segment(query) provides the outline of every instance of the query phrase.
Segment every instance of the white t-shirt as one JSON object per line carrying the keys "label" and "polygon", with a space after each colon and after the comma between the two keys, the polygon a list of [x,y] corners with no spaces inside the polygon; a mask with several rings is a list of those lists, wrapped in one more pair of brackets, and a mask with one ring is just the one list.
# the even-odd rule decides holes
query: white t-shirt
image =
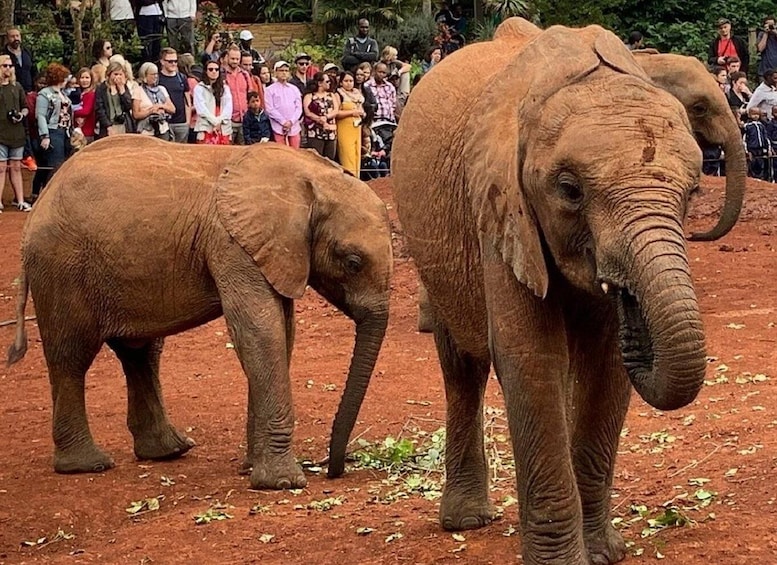
{"label": "white t-shirt", "polygon": [[134,15],[129,0],[108,0],[109,4],[109,9],[110,19],[114,21],[127,20],[134,20]]}

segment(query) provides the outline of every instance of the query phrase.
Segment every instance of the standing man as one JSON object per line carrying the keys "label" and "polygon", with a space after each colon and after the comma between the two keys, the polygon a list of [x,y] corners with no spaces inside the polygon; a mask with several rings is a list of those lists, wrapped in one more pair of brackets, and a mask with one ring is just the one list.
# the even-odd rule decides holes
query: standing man
{"label": "standing man", "polygon": [[17,28],[12,28],[7,31],[5,47],[3,52],[10,56],[15,68],[16,77],[16,81],[20,83],[26,93],[33,91],[34,87],[35,69],[36,69],[31,51],[22,45],[22,38],[21,33]]}
{"label": "standing man", "polygon": [[302,97],[300,91],[289,82],[290,70],[289,62],[279,61],[274,64],[274,69],[276,81],[265,89],[265,111],[270,120],[274,141],[294,147],[300,148],[300,117],[302,113]]}
{"label": "standing man", "polygon": [[709,47],[709,53],[708,62],[711,67],[718,66],[725,67],[727,57],[738,57],[741,62],[741,68],[747,69],[749,65],[749,55],[748,48],[745,42],[741,39],[732,35],[732,28],[730,20],[726,18],[722,18],[717,21],[718,37],[712,40]]}
{"label": "standing man", "polygon": [[775,108],[777,105],[777,69],[767,69],[764,73],[763,82],[754,90],[746,108],[748,112],[753,108],[758,108],[760,115],[767,121],[777,117],[777,112]]}
{"label": "standing man", "polygon": [[759,77],[764,77],[767,69],[777,69],[777,31],[775,28],[775,16],[767,16],[764,20],[764,25],[763,30],[759,31],[757,38],[757,50],[760,55],[760,60],[758,70]]}
{"label": "standing man", "polygon": [[197,7],[196,0],[164,0],[164,11],[166,22],[167,35],[169,46],[179,53],[190,53],[194,54],[194,22],[196,15]]}
{"label": "standing man", "polygon": [[243,121],[243,117],[248,108],[248,93],[251,89],[251,84],[250,75],[240,67],[241,53],[239,46],[233,44],[229,47],[225,57],[225,63],[222,70],[225,82],[229,87],[231,93],[233,105],[231,121],[233,130],[232,137],[232,144],[239,145],[244,145],[244,140],[242,128]]}
{"label": "standing man", "polygon": [[307,53],[301,52],[296,54],[294,59],[295,67],[295,71],[289,82],[300,90],[301,95],[304,95],[308,78],[308,72],[311,62],[311,58]]}
{"label": "standing man", "polygon": [[378,42],[369,36],[369,21],[365,18],[358,20],[358,31],[357,35],[348,39],[345,45],[342,61],[342,69],[354,72],[356,67],[363,62],[373,63],[377,61],[379,56]]}
{"label": "standing man", "polygon": [[133,9],[129,0],[108,0],[108,11],[111,22],[111,34],[115,37],[120,38],[125,44],[130,42],[135,31],[135,25]]}
{"label": "standing man", "polygon": [[187,78],[178,69],[178,59],[177,52],[168,46],[161,50],[160,57],[160,67],[159,84],[165,87],[175,107],[175,112],[168,120],[173,136],[173,140],[178,143],[186,143],[188,139],[190,118],[191,118],[192,100]]}
{"label": "standing man", "polygon": [[397,97],[395,87],[389,82],[386,79],[388,72],[388,67],[384,62],[378,62],[374,68],[373,77],[364,84],[373,94],[377,102],[377,109],[375,113],[375,120],[384,120],[396,122],[396,109]]}
{"label": "standing man", "polygon": [[158,60],[159,54],[161,47],[162,34],[164,29],[164,15],[161,0],[131,0],[136,14],[137,32],[143,46],[141,56],[143,62],[153,62]]}
{"label": "standing man", "polygon": [[249,30],[242,30],[239,35],[240,47],[242,52],[251,54],[253,70],[249,72],[253,74],[257,74],[261,71],[261,66],[265,64],[265,59],[257,50],[252,47],[253,33]]}

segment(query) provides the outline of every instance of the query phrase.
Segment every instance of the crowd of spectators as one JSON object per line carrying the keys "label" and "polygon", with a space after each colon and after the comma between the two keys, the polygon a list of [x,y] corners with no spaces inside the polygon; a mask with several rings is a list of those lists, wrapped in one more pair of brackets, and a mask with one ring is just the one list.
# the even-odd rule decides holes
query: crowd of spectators
{"label": "crowd of spectators", "polygon": [[[227,32],[215,32],[198,52],[190,24],[197,4],[194,0],[164,0],[165,18],[161,18],[162,0],[146,0],[130,5],[128,0],[112,2],[110,15],[118,38],[138,32],[144,48],[135,64],[114,52],[112,38],[100,38],[92,44],[92,65],[72,71],[59,63],[51,63],[40,71],[18,28],[8,30],[0,62],[0,111],[8,118],[0,121],[0,192],[8,176],[14,191],[14,206],[23,211],[29,211],[51,175],[73,152],[100,138],[127,133],[153,136],[170,142],[226,145],[274,142],[313,150],[340,164],[353,175],[366,179],[388,175],[393,134],[411,89],[411,64],[399,59],[395,46],[380,46],[370,34],[369,20],[359,19],[355,36],[347,39],[340,61],[314,61],[306,52],[297,53],[292,60],[267,61],[252,45],[253,36],[250,30],[242,30],[235,42]],[[415,77],[416,81],[446,56],[463,45],[466,21],[460,5],[449,6],[443,2],[434,18],[438,32],[423,58],[421,73]],[[23,199],[21,167],[34,171],[31,199]]]}
{"label": "crowd of spectators", "polygon": [[[732,34],[731,20],[721,17],[717,22],[717,36],[709,43],[708,62],[711,72],[727,100],[735,117],[741,128],[748,161],[748,174],[753,177],[773,182],[777,181],[777,86],[777,32],[775,16],[765,16],[756,35],[756,50],[759,57],[754,84],[759,86],[751,88],[748,73],[750,66],[750,57],[747,41]],[[724,175],[724,156],[720,148],[705,148],[704,173]]]}

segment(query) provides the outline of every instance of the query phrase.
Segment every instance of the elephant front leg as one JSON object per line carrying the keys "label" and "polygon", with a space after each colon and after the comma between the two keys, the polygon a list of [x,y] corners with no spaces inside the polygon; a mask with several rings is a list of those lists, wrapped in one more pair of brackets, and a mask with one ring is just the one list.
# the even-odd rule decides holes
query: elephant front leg
{"label": "elephant front leg", "polygon": [[608,565],[623,560],[627,550],[621,534],[612,526],[610,515],[611,489],[619,437],[628,408],[631,390],[616,343],[615,330],[609,336],[605,333],[595,332],[589,326],[573,333],[579,338],[574,346],[573,363],[574,384],[572,402],[576,409],[572,435],[572,456],[583,509],[583,523],[584,537],[590,561],[594,565]]}
{"label": "elephant front leg", "polygon": [[573,468],[566,420],[564,380],[568,369],[568,357],[563,319],[559,305],[552,293],[543,300],[535,296],[515,279],[511,269],[499,261],[485,265],[486,295],[488,307],[490,344],[493,360],[504,394],[516,466],[523,560],[528,565],[589,565],[583,535],[582,511]]}
{"label": "elephant front leg", "polygon": [[445,463],[446,467],[446,478],[440,510],[440,523],[445,530],[462,530],[479,528],[493,520],[494,510],[488,499],[488,468],[485,455],[483,431],[483,400],[490,367],[490,359],[476,359],[458,349],[447,329],[439,323],[434,330],[436,344],[444,378],[447,404],[446,449]]}
{"label": "elephant front leg", "polygon": [[240,471],[245,472],[251,468],[250,483],[253,488],[268,488],[272,489],[299,488],[306,486],[307,481],[292,452],[291,443],[294,421],[289,374],[289,356],[285,310],[283,300],[268,289],[261,289],[261,284],[258,280],[250,296],[246,292],[222,294],[224,313],[237,354],[248,378],[249,390],[249,406],[247,418],[247,458]]}
{"label": "elephant front leg", "polygon": [[194,447],[195,442],[180,432],[170,423],[164,405],[159,376],[160,359],[164,341],[163,337],[146,343],[128,344],[119,339],[110,339],[107,344],[113,349],[121,363],[126,377],[128,390],[128,405],[127,422],[134,439],[134,451],[137,459],[165,460],[180,457]]}

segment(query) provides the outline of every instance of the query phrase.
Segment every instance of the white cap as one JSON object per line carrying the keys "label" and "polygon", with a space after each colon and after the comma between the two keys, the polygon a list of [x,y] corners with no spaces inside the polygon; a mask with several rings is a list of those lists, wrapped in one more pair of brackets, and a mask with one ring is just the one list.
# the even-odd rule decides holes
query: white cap
{"label": "white cap", "polygon": [[278,60],[273,66],[273,70],[275,71],[284,66],[289,67],[291,66],[288,62],[282,60]]}
{"label": "white cap", "polygon": [[242,40],[246,41],[251,40],[253,39],[253,35],[250,30],[242,30],[239,35],[239,39]]}
{"label": "white cap", "polygon": [[333,69],[339,70],[339,68],[336,64],[332,63],[327,63],[323,68],[323,72],[327,72],[328,70]]}

